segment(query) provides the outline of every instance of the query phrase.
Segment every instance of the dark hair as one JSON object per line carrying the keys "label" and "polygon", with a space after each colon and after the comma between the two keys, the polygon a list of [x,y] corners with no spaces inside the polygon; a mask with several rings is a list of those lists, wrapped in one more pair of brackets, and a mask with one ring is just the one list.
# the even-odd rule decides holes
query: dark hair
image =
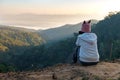
{"label": "dark hair", "polygon": [[84,32],[83,31],[79,31],[79,34],[83,34]]}

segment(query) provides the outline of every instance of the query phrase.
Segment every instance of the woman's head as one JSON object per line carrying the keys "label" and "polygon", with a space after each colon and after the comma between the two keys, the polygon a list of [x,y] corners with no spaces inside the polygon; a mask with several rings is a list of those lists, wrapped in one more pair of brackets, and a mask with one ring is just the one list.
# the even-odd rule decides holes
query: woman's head
{"label": "woman's head", "polygon": [[91,21],[90,19],[88,22],[84,21],[82,25],[81,31],[84,32],[91,32],[91,23],[90,25]]}

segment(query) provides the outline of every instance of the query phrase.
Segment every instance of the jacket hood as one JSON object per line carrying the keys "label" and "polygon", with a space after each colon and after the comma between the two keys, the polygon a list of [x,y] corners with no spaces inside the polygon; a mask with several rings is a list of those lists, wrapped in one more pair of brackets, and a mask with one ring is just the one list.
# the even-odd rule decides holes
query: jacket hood
{"label": "jacket hood", "polygon": [[92,33],[85,33],[81,35],[79,35],[80,39],[84,41],[90,43],[88,44],[92,44],[96,43],[97,39],[97,38],[96,34]]}

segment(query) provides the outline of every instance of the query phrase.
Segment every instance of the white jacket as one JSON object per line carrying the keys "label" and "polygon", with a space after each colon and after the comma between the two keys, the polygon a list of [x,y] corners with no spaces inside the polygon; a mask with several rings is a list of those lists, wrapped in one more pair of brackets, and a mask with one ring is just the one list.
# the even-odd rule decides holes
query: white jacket
{"label": "white jacket", "polygon": [[76,44],[77,46],[81,46],[80,47],[79,57],[80,61],[87,62],[98,62],[99,60],[99,56],[97,46],[97,37],[95,33],[84,33],[80,35],[79,35],[77,39]]}

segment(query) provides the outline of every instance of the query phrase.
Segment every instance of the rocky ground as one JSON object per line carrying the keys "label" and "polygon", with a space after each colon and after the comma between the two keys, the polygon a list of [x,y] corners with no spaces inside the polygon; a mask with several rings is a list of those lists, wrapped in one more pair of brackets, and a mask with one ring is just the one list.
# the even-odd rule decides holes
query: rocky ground
{"label": "rocky ground", "polygon": [[101,62],[97,65],[91,66],[82,66],[79,64],[73,64],[75,65],[67,64],[60,64],[50,67],[40,70],[35,71],[19,72],[12,72],[4,73],[0,73],[0,80],[120,80],[120,63],[115,63],[105,62]]}

